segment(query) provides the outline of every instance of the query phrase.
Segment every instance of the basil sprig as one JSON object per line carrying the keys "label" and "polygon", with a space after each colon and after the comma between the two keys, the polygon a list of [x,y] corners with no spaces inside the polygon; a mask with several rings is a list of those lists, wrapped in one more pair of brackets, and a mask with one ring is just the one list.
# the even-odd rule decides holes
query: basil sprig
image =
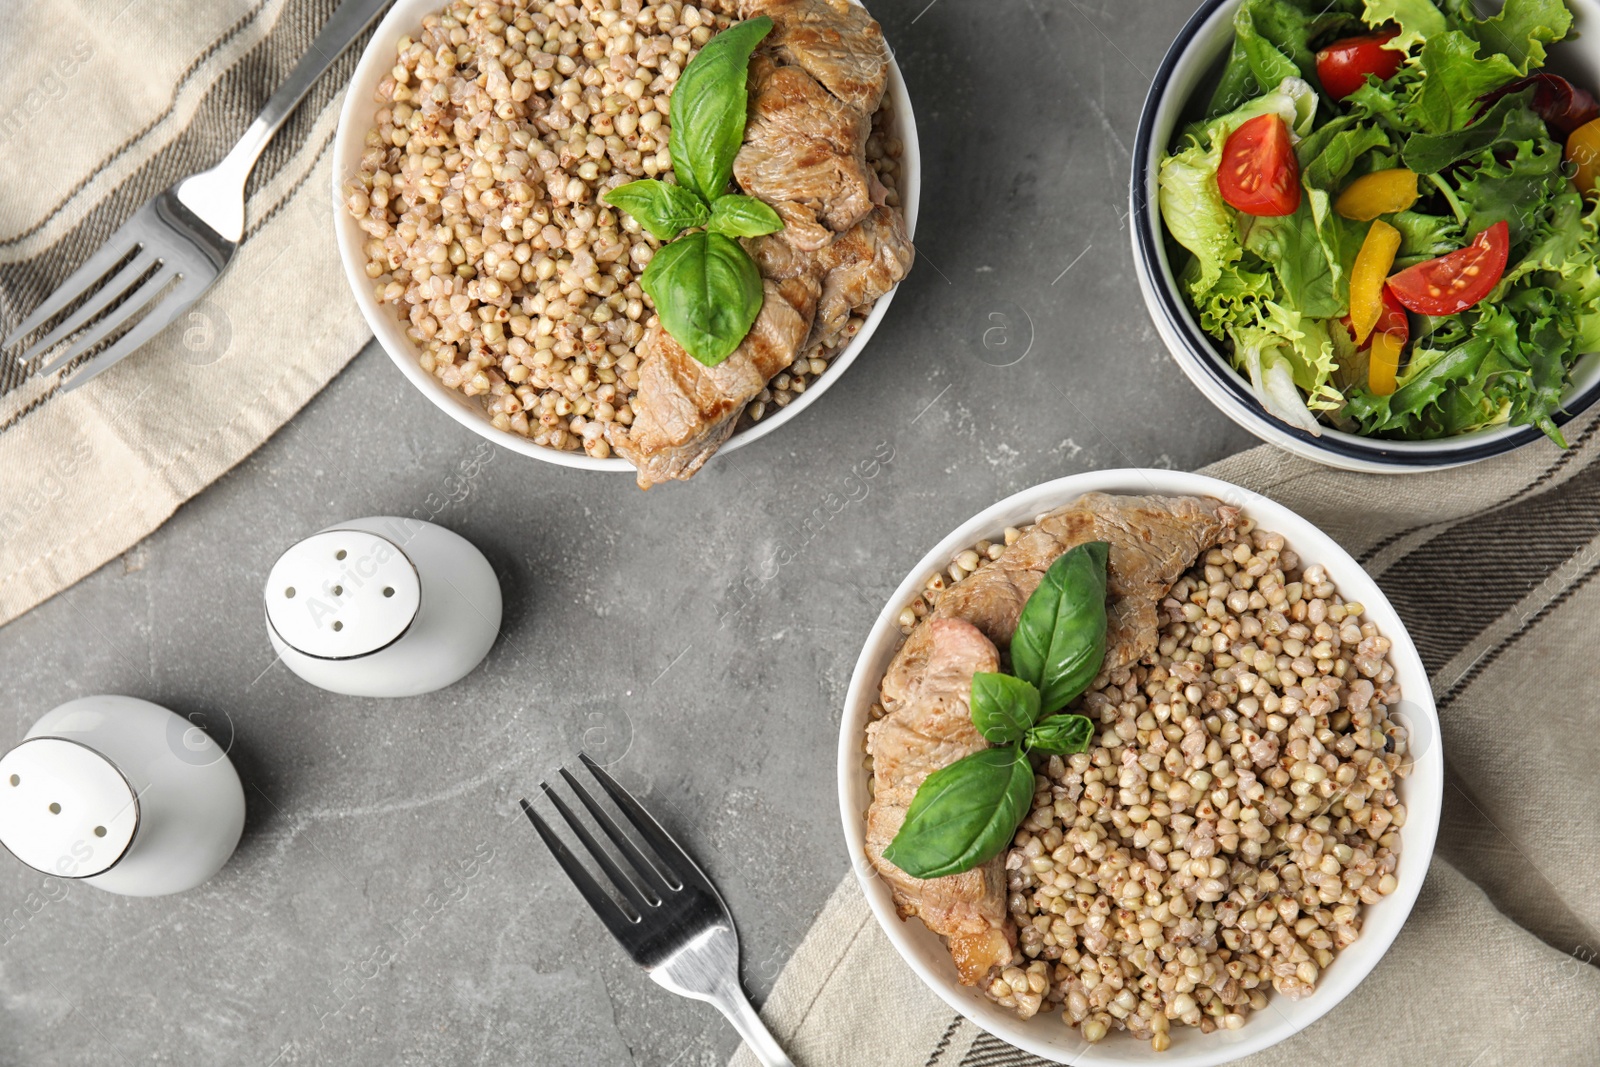
{"label": "basil sprig", "polygon": [[709,40],[682,73],[671,95],[669,149],[677,185],[653,179],[631,182],[605,193],[601,200],[635,217],[654,237],[665,242],[640,277],[640,286],[652,299],[664,329],[694,358],[706,366],[717,366],[735,350],[748,333],[762,307],[763,289],[757,266],[735,238],[759,236],[782,229],[783,222],[772,208],[755,198],[726,192],[746,125],[748,63],[755,46],[772,30],[772,19],[762,16],[738,23]]}
{"label": "basil sprig", "polygon": [[1029,754],[1062,755],[1086,751],[1096,734],[1093,721],[1079,714],[1051,714],[1081,694],[1099,672],[1106,650],[1106,576],[1108,544],[1094,542],[1074,547],[1053,563],[1024,607],[1012,638],[1011,657],[1016,676],[979,671],[972,678],[970,705],[973,724],[994,747],[975,752],[930,774],[920,785],[899,831],[882,855],[911,876],[926,879],[960,873],[987,862],[1006,847],[1030,809],[1035,780]]}

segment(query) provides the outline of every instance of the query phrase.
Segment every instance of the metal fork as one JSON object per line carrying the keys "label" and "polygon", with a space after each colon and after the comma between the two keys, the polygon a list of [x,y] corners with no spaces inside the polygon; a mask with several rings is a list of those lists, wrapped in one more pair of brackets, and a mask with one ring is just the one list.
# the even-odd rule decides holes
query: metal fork
{"label": "metal fork", "polygon": [[144,311],[143,317],[112,344],[77,368],[63,384],[63,392],[75,389],[133,352],[195,303],[210,288],[234,254],[243,236],[246,180],[261,153],[316,80],[392,0],[344,0],[312,42],[311,47],[224,159],[215,167],[183,179],[147,202],[0,343],[7,349],[80,300],[63,320],[16,357],[23,364],[86,327],[90,327],[37,370],[46,375],[96,347]]}
{"label": "metal fork", "polygon": [[540,787],[631,909],[632,915],[615,902],[524,798],[521,807],[553,855],[614,937],[655,982],[676,994],[712,1003],[731,1023],[765,1067],[794,1067],[743,993],[738,976],[739,940],[728,908],[705,874],[638,801],[585,753],[578,757],[660,860],[654,864],[564,767],[560,774],[628,864],[633,876],[626,875],[557,793],[544,781]]}

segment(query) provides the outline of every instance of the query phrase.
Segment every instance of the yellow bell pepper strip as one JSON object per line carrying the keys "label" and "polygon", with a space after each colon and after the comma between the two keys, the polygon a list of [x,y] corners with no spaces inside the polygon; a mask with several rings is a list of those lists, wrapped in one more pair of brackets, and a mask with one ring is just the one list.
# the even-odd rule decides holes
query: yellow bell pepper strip
{"label": "yellow bell pepper strip", "polygon": [[1368,388],[1374,395],[1385,396],[1394,393],[1401,354],[1409,338],[1409,321],[1406,309],[1386,286],[1382,292],[1383,308],[1377,327],[1371,336],[1368,357]]}
{"label": "yellow bell pepper strip", "polygon": [[1572,180],[1580,193],[1586,196],[1596,192],[1596,179],[1600,172],[1600,119],[1595,119],[1574,130],[1567,140],[1565,154],[1566,160],[1574,164],[1577,169]]}
{"label": "yellow bell pepper strip", "polygon": [[1415,173],[1403,167],[1370,173],[1359,177],[1341,192],[1335,203],[1335,211],[1344,218],[1356,221],[1371,221],[1382,215],[1409,209],[1418,198],[1418,179]]}
{"label": "yellow bell pepper strip", "polygon": [[1357,345],[1364,345],[1382,313],[1384,284],[1401,243],[1401,234],[1397,229],[1380,219],[1374,219],[1352,268],[1350,279],[1350,315]]}
{"label": "yellow bell pepper strip", "polygon": [[1375,396],[1387,396],[1395,392],[1400,355],[1404,343],[1388,334],[1379,333],[1374,335],[1369,351],[1368,374],[1368,388]]}

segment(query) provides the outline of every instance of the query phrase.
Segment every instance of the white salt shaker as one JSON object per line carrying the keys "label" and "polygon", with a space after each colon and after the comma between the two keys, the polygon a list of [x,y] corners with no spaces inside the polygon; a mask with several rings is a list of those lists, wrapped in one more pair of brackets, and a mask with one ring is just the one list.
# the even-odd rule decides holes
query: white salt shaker
{"label": "white salt shaker", "polygon": [[373,697],[413,696],[444,688],[470,672],[488,652],[498,634],[502,612],[501,586],[485,556],[467,540],[440,526],[413,518],[375,517],[350,521],[318,532],[288,549],[273,565],[264,592],[268,636],[281,659],[297,676],[323,689],[342,694]]}
{"label": "white salt shaker", "polygon": [[181,892],[205,882],[228,861],[241,835],[245,814],[244,789],[224,749],[191,722],[156,704],[127,696],[103,695],[77,699],[57,707],[34,724],[21,743],[0,758],[0,843],[22,862],[49,875],[81,880],[98,888],[127,896],[155,896]]}

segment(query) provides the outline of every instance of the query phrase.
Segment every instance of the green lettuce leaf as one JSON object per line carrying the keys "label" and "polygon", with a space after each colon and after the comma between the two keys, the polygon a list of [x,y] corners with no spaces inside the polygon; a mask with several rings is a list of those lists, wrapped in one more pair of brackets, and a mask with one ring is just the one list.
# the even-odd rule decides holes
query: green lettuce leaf
{"label": "green lettuce leaf", "polygon": [[1573,16],[1562,0],[1506,0],[1501,11],[1491,18],[1471,23],[1467,30],[1488,48],[1506,57],[1521,75],[1543,65],[1546,57],[1545,45],[1563,39],[1571,28]]}
{"label": "green lettuce leaf", "polygon": [[1400,156],[1407,167],[1419,174],[1439,173],[1456,163],[1492,149],[1538,139],[1548,139],[1544,122],[1528,108],[1534,89],[1530,88],[1500,98],[1476,121],[1469,126],[1433,134],[1417,134],[1407,140]]}
{"label": "green lettuce leaf", "polygon": [[1479,56],[1480,43],[1463,31],[1455,30],[1428,37],[1422,47],[1418,61],[1424,75],[1404,111],[1405,119],[1426,133],[1441,133],[1465,128],[1479,111],[1479,98],[1486,93],[1519,77],[1522,72],[1506,55],[1497,52]]}
{"label": "green lettuce leaf", "polygon": [[1195,142],[1163,159],[1158,171],[1158,202],[1168,233],[1193,256],[1198,268],[1188,282],[1191,295],[1198,299],[1211,289],[1231,266],[1239,260],[1242,250],[1234,216],[1220,195],[1216,178],[1221,152],[1221,140],[1207,147]]}
{"label": "green lettuce leaf", "polygon": [[[1270,272],[1248,270],[1239,265],[1223,272],[1220,278],[1191,298],[1201,328],[1213,336],[1224,337],[1229,326],[1253,324],[1262,313],[1262,306],[1276,295],[1274,279]],[[1180,283],[1193,294],[1197,288],[1195,284],[1201,268],[1198,259],[1192,258],[1180,277]]]}
{"label": "green lettuce leaf", "polygon": [[1440,216],[1409,210],[1395,213],[1386,218],[1401,234],[1401,244],[1396,261],[1402,268],[1414,262],[1438,257],[1461,247],[1465,242],[1461,224],[1451,215]]}
{"label": "green lettuce leaf", "polygon": [[[1243,246],[1269,266],[1279,278],[1283,303],[1313,318],[1335,318],[1344,312],[1348,303],[1348,273],[1364,235],[1361,226],[1343,219],[1327,207],[1327,196],[1319,191],[1305,195],[1295,215],[1269,218],[1248,218]],[[1323,208],[1319,209],[1313,204],[1320,198]]]}
{"label": "green lettuce leaf", "polygon": [[1417,44],[1429,38],[1446,32],[1451,28],[1444,14],[1431,0],[1365,0],[1363,19],[1368,25],[1375,28],[1391,23],[1396,24],[1401,32],[1388,46],[1407,53]]}
{"label": "green lettuce leaf", "polygon": [[[1459,179],[1457,197],[1466,214],[1464,229],[1466,233],[1475,234],[1502,220],[1507,222],[1513,248],[1542,233],[1547,233],[1552,223],[1551,216],[1560,201],[1578,197],[1562,170],[1563,156],[1561,148],[1541,134],[1537,141],[1523,141],[1516,145],[1515,155],[1503,162],[1487,151],[1475,166],[1465,169]],[[1561,242],[1560,253],[1576,252],[1577,242]],[[1571,198],[1563,198],[1562,194],[1571,191]]]}

